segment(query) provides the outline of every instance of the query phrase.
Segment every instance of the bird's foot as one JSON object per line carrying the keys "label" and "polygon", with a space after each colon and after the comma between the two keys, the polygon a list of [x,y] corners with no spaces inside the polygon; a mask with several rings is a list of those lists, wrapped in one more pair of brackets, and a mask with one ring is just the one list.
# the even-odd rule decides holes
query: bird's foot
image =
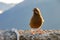
{"label": "bird's foot", "polygon": [[36,32],[39,34],[42,34],[47,33],[43,30],[37,30]]}
{"label": "bird's foot", "polygon": [[31,30],[31,34],[33,34],[33,36],[36,32],[37,31]]}
{"label": "bird's foot", "polygon": [[42,34],[47,33],[43,30],[31,30],[31,34],[37,34],[35,33]]}

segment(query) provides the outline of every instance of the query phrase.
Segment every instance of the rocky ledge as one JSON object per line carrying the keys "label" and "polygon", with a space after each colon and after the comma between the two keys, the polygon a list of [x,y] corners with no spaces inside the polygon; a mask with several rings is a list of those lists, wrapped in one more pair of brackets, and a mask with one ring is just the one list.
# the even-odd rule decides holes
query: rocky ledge
{"label": "rocky ledge", "polygon": [[22,32],[24,31],[19,31],[23,33],[21,34],[20,35],[19,40],[60,40],[60,30],[43,30],[47,33],[41,34],[38,33],[34,34],[28,33],[31,31],[25,30],[27,31]]}
{"label": "rocky ledge", "polygon": [[[40,33],[32,34],[30,33],[30,30],[19,30],[19,31],[14,30],[16,31],[8,30],[8,31],[3,31],[3,32],[0,32],[0,40],[60,40],[60,30],[44,30],[46,33],[43,34],[39,34]],[[18,32],[18,33],[17,33]],[[18,34],[19,34],[19,35]],[[17,35],[18,35],[18,36]]]}

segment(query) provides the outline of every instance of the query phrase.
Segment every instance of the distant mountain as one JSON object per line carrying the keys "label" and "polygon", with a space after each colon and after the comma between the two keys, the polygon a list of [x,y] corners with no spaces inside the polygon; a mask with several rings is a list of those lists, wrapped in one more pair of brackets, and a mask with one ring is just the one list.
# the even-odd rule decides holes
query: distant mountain
{"label": "distant mountain", "polygon": [[[60,17],[59,19],[60,15],[60,10],[59,12],[60,8],[60,4],[56,1],[58,0],[50,0],[52,1],[49,0],[49,2],[45,1],[47,0],[40,2],[42,0],[40,0],[37,4],[35,0],[34,1],[32,0],[25,0],[25,1],[21,3],[6,11],[1,15],[0,16],[0,29],[9,29],[13,28],[22,29],[30,29],[29,24],[30,19],[33,13],[32,12],[33,8],[36,7],[40,8],[45,21],[43,27],[41,28],[45,29],[59,29],[60,27],[59,28],[60,25]],[[58,27],[58,28],[57,28],[57,27]]]}
{"label": "distant mountain", "polygon": [[[5,11],[1,16],[0,14],[0,20],[1,18],[0,23],[1,24],[0,27],[2,27],[4,30],[4,28],[9,29],[13,28],[14,27],[18,28],[19,29],[24,29],[24,27],[26,27],[25,30],[26,29],[30,28],[26,26],[30,23],[28,22],[30,18],[29,18],[29,14],[32,13],[32,11],[31,13],[32,8],[28,7],[28,3],[27,5],[26,2],[27,1],[23,2],[17,5],[9,10]],[[26,16],[27,14],[28,16]],[[30,10],[29,11],[29,9],[30,9]],[[28,10],[28,11],[27,12],[27,10]],[[28,14],[28,12],[29,12],[29,13]],[[26,20],[26,18],[27,18],[27,19]],[[28,24],[27,25],[27,23],[28,23]],[[7,27],[8,28],[6,28],[6,27]]]}

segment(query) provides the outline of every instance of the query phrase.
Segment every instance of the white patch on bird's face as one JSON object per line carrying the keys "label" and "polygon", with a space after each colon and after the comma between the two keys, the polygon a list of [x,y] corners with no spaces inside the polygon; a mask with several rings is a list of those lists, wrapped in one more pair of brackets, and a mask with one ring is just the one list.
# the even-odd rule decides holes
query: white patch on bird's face
{"label": "white patch on bird's face", "polygon": [[23,2],[25,0],[0,0],[0,2],[6,3],[9,4],[17,4]]}

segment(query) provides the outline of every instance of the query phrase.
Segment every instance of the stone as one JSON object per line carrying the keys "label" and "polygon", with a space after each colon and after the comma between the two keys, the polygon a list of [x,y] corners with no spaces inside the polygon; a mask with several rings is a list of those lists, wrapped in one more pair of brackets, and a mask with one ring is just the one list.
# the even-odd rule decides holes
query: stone
{"label": "stone", "polygon": [[[43,30],[47,32],[43,34],[35,33],[37,34],[32,34],[31,35],[30,30],[25,30],[27,31],[24,30],[19,32],[20,31],[18,31],[14,32],[16,31],[9,30],[8,31],[0,32],[0,40],[60,40],[60,31],[58,30]],[[17,38],[18,33],[17,35],[16,32],[17,32],[19,33],[19,36],[18,37],[20,38]]]}

